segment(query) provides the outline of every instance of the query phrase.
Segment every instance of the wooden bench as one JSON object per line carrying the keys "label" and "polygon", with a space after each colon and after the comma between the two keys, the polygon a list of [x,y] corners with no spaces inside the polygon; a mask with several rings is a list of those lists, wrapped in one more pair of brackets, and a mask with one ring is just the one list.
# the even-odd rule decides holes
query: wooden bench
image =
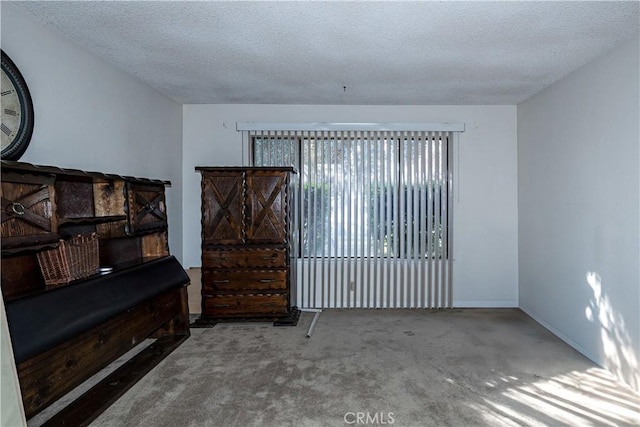
{"label": "wooden bench", "polygon": [[[172,255],[122,269],[77,283],[7,302],[5,306],[26,416],[31,417],[148,337],[160,338],[164,337],[177,344],[189,336],[186,286],[189,282],[188,276]],[[121,389],[117,394],[122,394],[132,383]]]}

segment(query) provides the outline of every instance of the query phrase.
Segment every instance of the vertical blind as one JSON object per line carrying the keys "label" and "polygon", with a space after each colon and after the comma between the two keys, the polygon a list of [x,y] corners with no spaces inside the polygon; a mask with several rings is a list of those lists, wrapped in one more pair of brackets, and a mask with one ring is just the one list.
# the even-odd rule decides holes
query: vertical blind
{"label": "vertical blind", "polygon": [[300,175],[296,206],[299,230],[297,306],[304,308],[429,308],[452,307],[452,132],[402,131],[252,131],[248,132],[251,149],[251,162],[257,166],[294,166]]}

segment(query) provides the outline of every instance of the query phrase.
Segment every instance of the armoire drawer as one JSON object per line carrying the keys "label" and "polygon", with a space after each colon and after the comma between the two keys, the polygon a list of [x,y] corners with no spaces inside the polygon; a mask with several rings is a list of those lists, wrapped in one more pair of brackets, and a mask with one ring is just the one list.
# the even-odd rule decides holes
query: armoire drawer
{"label": "armoire drawer", "polygon": [[285,290],[287,287],[287,270],[232,271],[203,269],[202,274],[203,293],[209,292],[228,291],[263,290]]}
{"label": "armoire drawer", "polygon": [[285,249],[242,249],[240,250],[207,250],[203,251],[203,268],[231,269],[240,268],[285,268],[287,264]]}
{"label": "armoire drawer", "polygon": [[264,316],[286,314],[288,310],[287,298],[285,294],[247,294],[245,295],[227,295],[203,296],[203,308],[207,316],[234,317],[241,317],[249,315],[254,316],[259,315]]}

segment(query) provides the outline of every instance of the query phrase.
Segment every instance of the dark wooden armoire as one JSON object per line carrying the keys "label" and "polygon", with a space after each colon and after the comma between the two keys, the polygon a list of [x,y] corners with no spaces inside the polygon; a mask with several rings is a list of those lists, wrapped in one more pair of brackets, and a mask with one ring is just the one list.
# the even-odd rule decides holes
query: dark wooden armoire
{"label": "dark wooden armoire", "polygon": [[292,291],[295,287],[295,259],[291,259],[295,254],[295,240],[293,230],[293,200],[295,181],[295,170],[291,167],[195,167],[202,175],[202,315],[195,324],[214,324],[220,321],[274,321],[276,325],[295,325],[300,312],[293,305]]}

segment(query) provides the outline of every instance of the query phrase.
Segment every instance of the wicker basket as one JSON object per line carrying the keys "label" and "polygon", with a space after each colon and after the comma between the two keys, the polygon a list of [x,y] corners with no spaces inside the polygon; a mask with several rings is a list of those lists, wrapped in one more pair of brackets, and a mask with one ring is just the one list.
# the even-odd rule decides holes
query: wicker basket
{"label": "wicker basket", "polygon": [[88,236],[78,236],[68,240],[60,240],[58,248],[41,252],[37,254],[38,261],[47,287],[52,287],[67,284],[72,281],[84,278],[97,273],[99,268],[99,253],[98,249],[99,245],[97,235],[94,233]]}

